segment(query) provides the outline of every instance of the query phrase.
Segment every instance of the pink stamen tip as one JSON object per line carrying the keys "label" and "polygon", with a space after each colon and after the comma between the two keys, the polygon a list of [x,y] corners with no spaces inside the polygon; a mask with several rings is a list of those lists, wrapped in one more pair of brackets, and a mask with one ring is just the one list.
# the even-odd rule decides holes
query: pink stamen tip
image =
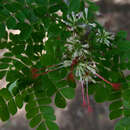
{"label": "pink stamen tip", "polygon": [[121,83],[113,83],[111,84],[113,88],[113,89],[118,90],[120,90],[121,85],[119,84]]}
{"label": "pink stamen tip", "polygon": [[82,80],[81,82],[82,94],[83,103],[82,106],[85,107],[87,106],[85,99],[84,89],[83,82]]}
{"label": "pink stamen tip", "polygon": [[85,107],[87,107],[87,105],[85,101],[84,100],[82,106]]}
{"label": "pink stamen tip", "polygon": [[93,112],[93,110],[91,106],[89,104],[88,106],[88,112]]}

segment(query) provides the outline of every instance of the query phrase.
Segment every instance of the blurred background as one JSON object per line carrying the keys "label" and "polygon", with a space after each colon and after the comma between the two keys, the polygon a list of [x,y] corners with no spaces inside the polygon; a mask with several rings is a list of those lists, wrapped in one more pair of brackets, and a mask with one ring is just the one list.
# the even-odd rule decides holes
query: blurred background
{"label": "blurred background", "polygon": [[[80,87],[77,87],[76,94],[76,96],[74,100],[68,102],[68,104],[67,108],[63,110],[55,108],[56,110],[57,122],[60,127],[60,130],[114,130],[114,124],[116,123],[115,119],[114,121],[109,120],[109,112],[108,108],[109,104],[107,103],[101,104],[97,104],[93,99],[93,97],[90,97],[91,103],[93,108],[93,112],[88,114],[87,109],[88,108],[83,108],[81,104],[82,104],[82,99],[81,94]],[[125,30],[128,34],[128,40],[130,40],[130,0],[91,0],[94,1],[100,8],[100,15],[97,16],[97,20],[103,25],[107,26],[108,30],[113,32],[117,32],[120,30]],[[29,128],[28,123],[29,121],[26,120],[25,115],[26,114],[24,108],[20,110],[19,110],[16,115],[12,117],[9,121],[5,122],[4,123],[0,121],[0,130],[36,130]],[[5,82],[4,80],[0,80],[0,87],[1,87],[5,86]],[[3,50],[0,50],[0,57],[2,56]],[[128,73],[127,69],[126,71],[126,75]]]}

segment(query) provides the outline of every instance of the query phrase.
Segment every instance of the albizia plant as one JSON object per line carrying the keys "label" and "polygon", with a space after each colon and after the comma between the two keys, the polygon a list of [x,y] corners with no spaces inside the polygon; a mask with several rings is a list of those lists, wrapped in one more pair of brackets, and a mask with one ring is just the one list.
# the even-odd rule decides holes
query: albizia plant
{"label": "albizia plant", "polygon": [[[30,127],[35,128],[38,130],[58,130],[59,128],[55,122],[56,118],[53,107],[50,103],[54,102],[57,107],[61,108],[65,108],[68,99],[73,99],[75,95],[75,87],[80,87],[83,101],[82,101],[81,106],[89,112],[93,111],[89,97],[89,95],[93,95],[97,103],[106,102],[111,102],[109,109],[110,111],[110,119],[115,119],[119,117],[122,117],[115,127],[116,130],[123,129],[130,129],[129,119],[130,113],[129,107],[130,109],[129,97],[130,99],[129,80],[130,80],[129,76],[125,77],[122,70],[129,69],[130,62],[129,58],[130,46],[130,42],[126,40],[126,34],[123,30],[117,33],[109,32],[95,20],[95,12],[98,11],[98,7],[93,3],[88,0],[73,0],[66,2],[67,1],[55,0],[51,1],[47,0],[32,0],[28,1],[22,0],[12,0],[6,1],[2,0],[0,3],[0,49],[7,49],[0,61],[0,79],[5,77],[8,85],[0,90],[0,119],[4,121],[8,120],[11,115],[15,115],[18,109],[22,108],[24,103],[27,106],[25,107],[26,113],[26,118],[31,121],[29,123]],[[20,34],[15,35],[12,33],[8,33],[9,29],[19,30]],[[79,86],[75,84],[79,82]],[[52,95],[54,99],[53,101]]]}

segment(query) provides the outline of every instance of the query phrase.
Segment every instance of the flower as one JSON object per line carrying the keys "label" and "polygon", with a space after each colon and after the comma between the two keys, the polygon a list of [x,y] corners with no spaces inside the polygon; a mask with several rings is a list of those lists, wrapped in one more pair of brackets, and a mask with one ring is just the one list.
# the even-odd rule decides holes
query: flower
{"label": "flower", "polygon": [[108,46],[112,45],[111,44],[111,42],[110,41],[114,39],[114,35],[108,32],[103,29],[102,32],[99,28],[97,34],[96,32],[97,39],[96,40],[97,42],[106,44]]}

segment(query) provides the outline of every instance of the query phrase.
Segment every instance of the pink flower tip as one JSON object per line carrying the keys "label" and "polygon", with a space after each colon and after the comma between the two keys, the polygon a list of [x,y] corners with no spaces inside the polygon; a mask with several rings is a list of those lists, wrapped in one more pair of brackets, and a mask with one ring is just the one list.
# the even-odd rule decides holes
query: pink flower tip
{"label": "pink flower tip", "polygon": [[121,84],[119,83],[113,83],[111,84],[113,88],[113,89],[118,90],[120,90]]}
{"label": "pink flower tip", "polygon": [[87,105],[85,101],[84,101],[82,105],[83,107],[87,107]]}
{"label": "pink flower tip", "polygon": [[93,112],[93,110],[91,106],[89,104],[88,106],[88,112]]}

